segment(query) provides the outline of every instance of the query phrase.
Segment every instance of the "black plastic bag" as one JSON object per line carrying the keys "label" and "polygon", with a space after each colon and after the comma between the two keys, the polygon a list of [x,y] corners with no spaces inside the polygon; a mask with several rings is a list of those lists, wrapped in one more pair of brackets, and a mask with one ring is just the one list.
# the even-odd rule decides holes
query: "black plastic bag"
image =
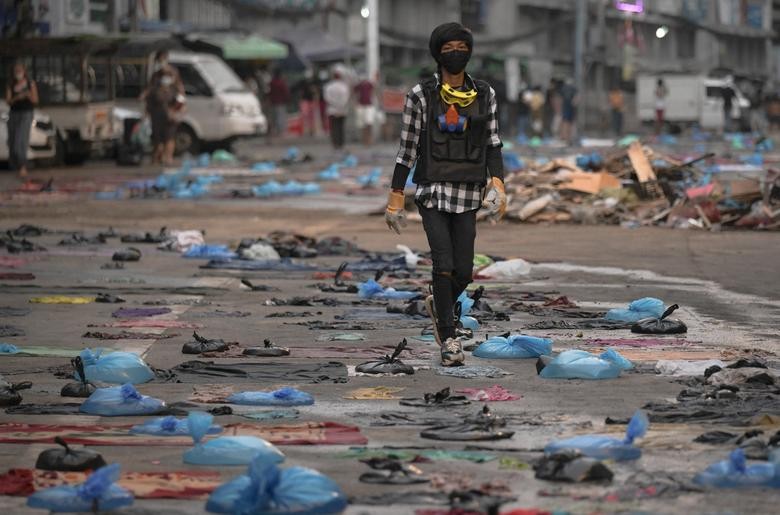
{"label": "black plastic bag", "polygon": [[83,359],[79,356],[78,356],[71,360],[71,363],[78,374],[77,377],[82,378],[82,381],[71,382],[66,384],[61,390],[61,396],[66,397],[88,398],[96,389],[95,385],[85,379],[86,375],[84,369]]}
{"label": "black plastic bag", "polygon": [[8,383],[0,377],[0,406],[15,406],[21,403],[22,397],[18,392],[18,391],[31,388],[33,383],[29,382],[15,383]]}
{"label": "black plastic bag", "polygon": [[290,355],[290,351],[288,348],[278,347],[273,344],[269,339],[265,339],[263,347],[256,347],[246,348],[243,352],[244,355],[266,357],[277,357]]}
{"label": "black plastic bag", "polygon": [[612,471],[597,459],[583,456],[579,451],[572,449],[567,449],[542,457],[534,466],[536,480],[540,479],[553,481],[574,482],[597,481],[611,481],[613,477]]}
{"label": "black plastic bag", "polygon": [[449,407],[469,405],[470,401],[464,396],[456,396],[452,395],[448,386],[439,391],[434,393],[425,393],[422,399],[414,398],[404,398],[399,401],[400,405],[415,407]]}
{"label": "black plastic bag", "polygon": [[102,293],[98,293],[96,296],[95,302],[100,303],[122,303],[127,302],[123,298],[110,294]]}
{"label": "black plastic bag", "polygon": [[58,448],[48,449],[41,452],[38,457],[35,465],[35,469],[55,471],[77,471],[96,470],[106,465],[106,462],[100,454],[86,448],[77,450],[71,449],[63,439],[59,437],[55,437],[55,443],[59,444],[63,448]]}
{"label": "black plastic bag", "polygon": [[228,349],[228,344],[221,339],[209,339],[202,337],[195,332],[193,332],[193,337],[196,341],[185,343],[182,348],[182,353],[187,354],[199,354],[209,352],[220,352]]}
{"label": "black plastic bag", "polygon": [[678,319],[667,319],[679,306],[675,304],[667,309],[660,318],[646,318],[638,321],[631,326],[631,332],[641,334],[679,334],[687,332],[687,325]]}
{"label": "black plastic bag", "polygon": [[407,340],[403,339],[397,346],[392,355],[386,355],[381,358],[373,360],[357,365],[356,372],[371,374],[414,374],[414,370],[412,366],[404,364],[398,357],[405,348],[407,344]]}
{"label": "black plastic bag", "polygon": [[419,434],[423,438],[447,441],[479,441],[508,439],[514,436],[514,431],[508,431],[504,429],[507,423],[505,419],[492,413],[486,404],[477,415],[472,417],[467,417],[461,422],[440,425],[424,430]]}
{"label": "black plastic bag", "polygon": [[361,474],[359,481],[374,484],[388,484],[403,485],[425,483],[430,482],[429,478],[425,476],[421,470],[413,464],[406,464],[392,457],[374,457],[360,461],[371,467],[373,471]]}
{"label": "black plastic bag", "polygon": [[129,262],[138,261],[142,258],[142,254],[140,250],[132,247],[127,248],[118,251],[113,254],[112,259],[114,261]]}

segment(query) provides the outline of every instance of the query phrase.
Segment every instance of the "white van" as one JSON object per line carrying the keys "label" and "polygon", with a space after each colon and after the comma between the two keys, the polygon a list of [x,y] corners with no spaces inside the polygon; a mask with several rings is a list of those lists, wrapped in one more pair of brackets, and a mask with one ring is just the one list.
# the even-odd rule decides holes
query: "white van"
{"label": "white van", "polygon": [[[265,134],[268,129],[267,119],[262,112],[258,98],[248,90],[232,69],[219,57],[210,54],[171,50],[169,54],[169,63],[178,69],[185,88],[186,98],[186,110],[178,129],[176,137],[176,153],[188,152],[192,154],[198,153],[204,145],[228,145],[238,138]],[[152,52],[145,56],[141,67],[139,61],[119,58],[117,97],[117,104],[124,108],[139,109],[138,97],[151,74]],[[142,86],[136,87],[140,79]]]}
{"label": "white van", "polygon": [[738,128],[745,130],[750,128],[749,120],[750,102],[730,79],[714,78],[698,75],[668,74],[670,75],[642,75],[637,78],[637,114],[640,122],[651,123],[655,120],[655,91],[658,78],[663,78],[668,92],[665,102],[665,121],[682,124],[697,124],[703,129],[722,130],[724,126],[722,88],[731,88],[734,93],[731,116]]}
{"label": "white van", "polygon": [[[57,133],[49,116],[35,108],[34,113],[33,121],[30,132],[30,137],[27,155],[28,160],[33,161],[52,161],[55,159],[57,150]],[[5,102],[0,101],[0,162],[8,161],[10,152],[8,146],[7,124],[9,109]]]}

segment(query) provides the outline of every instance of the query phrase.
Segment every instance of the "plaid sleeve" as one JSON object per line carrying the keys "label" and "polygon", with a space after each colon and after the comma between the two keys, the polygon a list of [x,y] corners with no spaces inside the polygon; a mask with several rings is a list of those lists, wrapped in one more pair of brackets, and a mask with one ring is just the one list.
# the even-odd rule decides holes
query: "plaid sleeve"
{"label": "plaid sleeve", "polygon": [[488,147],[501,147],[502,143],[499,135],[498,114],[498,108],[495,90],[491,86],[488,101],[489,113],[490,117],[488,121],[488,130],[489,132]]}
{"label": "plaid sleeve", "polygon": [[417,84],[407,95],[402,116],[401,124],[400,147],[396,159],[396,163],[412,168],[417,158],[417,149],[422,127],[425,108],[424,107],[425,101],[421,85]]}

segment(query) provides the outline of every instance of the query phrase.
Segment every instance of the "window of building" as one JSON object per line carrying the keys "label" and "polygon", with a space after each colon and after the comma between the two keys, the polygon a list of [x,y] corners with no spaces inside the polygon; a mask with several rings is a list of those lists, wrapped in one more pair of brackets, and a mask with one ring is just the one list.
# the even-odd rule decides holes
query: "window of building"
{"label": "window of building", "polygon": [[90,0],[89,5],[89,14],[91,23],[107,24],[109,20],[109,14],[110,10],[109,3],[112,0]]}

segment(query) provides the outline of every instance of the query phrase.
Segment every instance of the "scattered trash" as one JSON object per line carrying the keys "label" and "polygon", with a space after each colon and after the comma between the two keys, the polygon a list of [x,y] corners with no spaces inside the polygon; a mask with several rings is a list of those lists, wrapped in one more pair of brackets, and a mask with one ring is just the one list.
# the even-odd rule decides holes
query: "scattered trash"
{"label": "scattered trash", "polygon": [[457,391],[458,393],[465,394],[467,398],[473,401],[488,402],[511,401],[517,400],[521,398],[520,396],[512,393],[499,385],[495,385],[485,388],[471,388],[461,389]]}
{"label": "scattered trash", "polygon": [[89,449],[72,449],[60,436],[55,436],[54,441],[62,447],[51,449],[46,449],[39,454],[35,465],[35,469],[54,471],[83,471],[96,470],[107,465],[102,456],[98,453]]}
{"label": "scattered trash", "polygon": [[230,251],[226,245],[211,245],[204,244],[200,245],[192,245],[187,250],[182,253],[182,257],[200,259],[233,259],[238,257],[238,254]]}
{"label": "scattered trash", "polygon": [[141,250],[131,247],[127,248],[116,252],[112,256],[112,261],[123,262],[134,262],[140,260],[142,256]]}
{"label": "scattered trash", "polygon": [[63,386],[61,390],[61,396],[66,397],[87,398],[92,395],[96,389],[96,386],[87,380],[84,368],[84,363],[81,356],[77,356],[70,361],[77,375],[80,380],[76,382],[70,382]]}
{"label": "scattered trash", "polygon": [[95,302],[95,297],[86,297],[56,296],[48,296],[44,297],[36,297],[29,299],[29,303],[42,304],[87,304]]}
{"label": "scattered trash", "polygon": [[310,405],[314,404],[314,398],[308,393],[289,387],[285,387],[277,390],[268,392],[258,391],[247,391],[235,393],[231,395],[227,398],[227,402],[233,404],[259,406],[297,406]]}
{"label": "scattered trash", "polygon": [[439,391],[434,393],[425,393],[421,399],[415,398],[404,398],[399,401],[400,405],[413,407],[436,408],[445,408],[468,405],[471,403],[465,396],[451,395],[450,388],[446,387]]}
{"label": "scattered trash", "polygon": [[732,451],[727,460],[723,460],[710,465],[702,472],[696,475],[693,480],[696,484],[718,488],[768,487],[780,488],[780,460],[774,463],[763,463],[747,465],[744,449],[739,448]]}
{"label": "scattered trash", "polygon": [[706,370],[711,367],[716,366],[722,368],[726,366],[721,360],[657,360],[655,367],[655,371],[660,374],[666,376],[702,376]]}
{"label": "scattered trash", "polygon": [[611,481],[613,477],[612,471],[605,465],[596,459],[584,456],[576,449],[565,449],[543,456],[534,466],[536,479],[568,482]]}
{"label": "scattered trash", "polygon": [[15,406],[20,404],[22,400],[21,394],[17,393],[21,390],[32,388],[32,382],[10,383],[4,380],[2,376],[0,376],[0,406]]}
{"label": "scattered trash", "polygon": [[563,450],[574,449],[589,457],[604,460],[626,461],[638,459],[641,455],[641,450],[633,444],[634,440],[645,435],[650,422],[643,411],[637,411],[628,423],[625,438],[621,440],[613,437],[598,435],[584,435],[556,441],[546,445],[544,451],[546,455],[551,455]]}
{"label": "scattered trash", "polygon": [[509,336],[495,336],[488,339],[482,343],[472,352],[475,357],[489,359],[517,359],[536,358],[542,355],[549,355],[552,351],[552,340],[548,339],[522,335],[513,335]]}
{"label": "scattered trash", "polygon": [[630,362],[614,351],[597,356],[582,350],[567,350],[545,363],[543,356],[537,364],[537,369],[540,377],[555,379],[610,379],[619,377],[621,372]]}
{"label": "scattered trash", "polygon": [[362,482],[374,484],[390,484],[401,485],[427,483],[431,480],[423,474],[422,470],[413,464],[404,463],[397,459],[393,458],[372,457],[361,461],[373,469],[371,472],[366,472],[360,475],[359,480]]}
{"label": "scattered trash", "polygon": [[133,504],[135,498],[129,491],[115,484],[120,474],[120,464],[111,464],[98,469],[89,476],[84,483],[76,486],[68,485],[57,486],[38,491],[29,496],[27,500],[27,507],[48,510],[52,512],[87,512],[110,511]]}
{"label": "scattered trash", "polygon": [[397,291],[393,288],[384,288],[373,279],[369,279],[369,280],[358,285],[358,297],[362,299],[404,300],[408,300],[421,297],[420,293],[405,291]]}
{"label": "scattered trash", "polygon": [[496,378],[512,374],[495,366],[467,365],[459,367],[436,367],[434,370],[437,375],[456,377],[466,379],[471,379],[483,377],[490,378]]}
{"label": "scattered trash", "polygon": [[515,432],[504,430],[507,423],[505,419],[492,413],[487,405],[475,416],[467,416],[461,421],[445,425],[434,426],[429,429],[424,430],[419,434],[422,438],[451,441],[467,441],[500,440],[512,438]]}
{"label": "scattered trash", "polygon": [[203,442],[202,441],[212,424],[213,416],[207,413],[197,412],[191,412],[188,416],[188,426],[195,445],[184,453],[183,458],[184,462],[190,464],[220,466],[247,465],[255,460],[259,464],[274,464],[283,462],[285,457],[276,447],[265,440],[252,436],[222,436]]}
{"label": "scattered trash", "polygon": [[[142,424],[135,425],[130,428],[130,432],[134,434],[144,434],[162,436],[191,436],[191,432],[189,424],[189,418],[180,419],[173,416],[167,416],[148,420]],[[206,434],[218,434],[222,432],[223,428],[217,424],[213,424],[208,427]]]}
{"label": "scattered trash", "polygon": [[263,347],[252,347],[244,349],[243,354],[249,356],[272,357],[290,356],[290,349],[282,347],[275,346],[270,340],[266,339]]}
{"label": "scattered trash", "polygon": [[100,382],[119,384],[127,383],[136,384],[148,382],[155,377],[153,372],[139,356],[133,353],[118,351],[104,354],[104,349],[96,349],[94,353],[91,349],[85,349],[79,354],[83,364],[85,377],[81,377],[79,369],[75,371],[74,378],[81,381]]}
{"label": "scattered trash", "polygon": [[528,275],[531,271],[531,264],[524,260],[519,258],[496,262],[487,266],[479,271],[478,276],[487,279],[514,279],[519,277]]}
{"label": "scattered trash", "polygon": [[397,346],[392,355],[386,355],[383,357],[357,365],[356,370],[358,372],[368,374],[414,374],[414,368],[403,363],[398,357],[405,349],[408,341],[404,338]]}
{"label": "scattered trash", "polygon": [[246,474],[241,475],[220,486],[210,495],[206,505],[206,510],[212,513],[234,514],[240,513],[309,514],[323,515],[340,513],[347,508],[347,500],[338,485],[327,477],[314,470],[302,467],[292,467],[280,470],[275,463],[270,463],[261,456],[251,461]]}
{"label": "scattered trash", "polygon": [[185,343],[182,348],[182,353],[187,354],[200,354],[210,352],[221,352],[228,349],[229,345],[221,339],[211,339],[205,338],[197,334],[197,332],[193,332],[193,337],[195,341]]}
{"label": "scattered trash", "polygon": [[659,299],[648,297],[647,297],[630,302],[628,309],[612,309],[607,312],[604,318],[607,320],[626,322],[637,322],[643,319],[650,318],[661,318],[664,314],[665,307],[663,302]]}
{"label": "scattered trash", "polygon": [[679,306],[675,304],[667,309],[659,318],[654,317],[642,319],[635,323],[631,328],[632,333],[647,334],[679,334],[687,332],[687,326],[681,321],[677,319],[667,319]]}
{"label": "scattered trash", "polygon": [[128,383],[121,386],[96,389],[82,404],[79,411],[90,415],[113,416],[148,415],[155,414],[166,408],[165,402],[139,393],[132,384]]}

